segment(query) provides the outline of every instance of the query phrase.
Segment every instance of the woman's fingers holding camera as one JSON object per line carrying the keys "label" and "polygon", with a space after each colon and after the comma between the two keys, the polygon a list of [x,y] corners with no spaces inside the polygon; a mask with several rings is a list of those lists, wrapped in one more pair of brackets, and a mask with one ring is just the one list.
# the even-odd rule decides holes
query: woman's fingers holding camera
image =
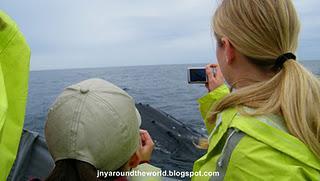
{"label": "woman's fingers holding camera", "polygon": [[214,79],[214,75],[212,69],[211,64],[210,64],[206,66],[206,73],[209,81]]}
{"label": "woman's fingers holding camera", "polygon": [[215,77],[213,76],[215,76],[213,72],[211,64],[210,64],[206,66],[206,69],[207,79],[206,87],[209,93],[210,92],[213,90],[215,82]]}
{"label": "woman's fingers holding camera", "polygon": [[209,67],[214,68],[218,67],[220,65],[216,64],[208,64]]}
{"label": "woman's fingers holding camera", "polygon": [[[223,76],[219,67],[217,64],[208,64],[206,67],[206,73],[208,78],[208,82],[206,83],[206,87],[208,90],[209,93],[218,87],[223,84],[224,80]],[[213,73],[213,68],[216,71],[214,72]]]}

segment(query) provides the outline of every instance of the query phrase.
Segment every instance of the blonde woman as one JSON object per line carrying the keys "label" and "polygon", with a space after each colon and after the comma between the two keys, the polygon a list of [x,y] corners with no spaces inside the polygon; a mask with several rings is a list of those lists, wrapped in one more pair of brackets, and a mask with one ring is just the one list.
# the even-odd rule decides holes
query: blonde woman
{"label": "blonde woman", "polygon": [[[296,11],[291,0],[222,0],[213,18],[213,29],[217,42],[217,55],[218,65],[207,65],[207,74],[209,79],[207,86],[209,93],[199,100],[201,114],[204,119],[209,134],[207,149],[207,154],[194,163],[194,171],[201,171],[201,176],[192,177],[194,181],[201,180],[320,180],[320,81],[297,61],[295,54],[298,43],[298,37],[300,26]],[[216,74],[211,73],[210,67],[214,67],[218,70]],[[219,172],[219,176],[211,176],[213,171]],[[229,86],[224,84],[224,80]]]}

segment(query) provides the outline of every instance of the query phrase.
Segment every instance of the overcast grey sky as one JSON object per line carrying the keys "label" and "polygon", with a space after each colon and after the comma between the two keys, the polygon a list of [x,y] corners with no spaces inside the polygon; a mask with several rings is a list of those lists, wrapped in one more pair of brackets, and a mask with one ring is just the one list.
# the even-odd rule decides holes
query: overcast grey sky
{"label": "overcast grey sky", "polygon": [[[0,7],[18,22],[32,49],[31,70],[95,67],[165,64],[203,63],[215,60],[215,51],[210,32],[210,22],[217,0],[52,0],[48,1],[40,0],[0,0]],[[320,60],[318,51],[320,47],[320,14],[317,9],[320,5],[320,0],[294,0],[302,22],[302,30],[298,55],[301,60]]]}

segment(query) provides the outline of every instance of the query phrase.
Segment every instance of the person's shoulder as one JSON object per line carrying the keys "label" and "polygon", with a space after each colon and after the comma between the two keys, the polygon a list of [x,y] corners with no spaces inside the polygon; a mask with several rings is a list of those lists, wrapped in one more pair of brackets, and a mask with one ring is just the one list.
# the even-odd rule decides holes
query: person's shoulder
{"label": "person's shoulder", "polygon": [[160,172],[161,170],[161,169],[150,164],[146,163],[138,165],[138,167],[133,170],[136,170],[148,172]]}
{"label": "person's shoulder", "polygon": [[297,180],[303,180],[307,179],[312,180],[318,177],[319,179],[320,174],[317,170],[310,167],[304,163],[294,158],[289,155],[278,150],[252,137],[247,135],[242,140],[233,151],[228,167],[227,175],[226,176],[226,181],[229,178],[239,178],[239,176],[247,179],[251,178],[255,180],[288,180],[290,178]]}
{"label": "person's shoulder", "polygon": [[135,176],[129,177],[129,180],[132,181],[160,181],[162,180],[161,173],[161,169],[150,164],[146,163],[142,164],[141,164],[137,167],[132,170],[135,174],[136,172]]}

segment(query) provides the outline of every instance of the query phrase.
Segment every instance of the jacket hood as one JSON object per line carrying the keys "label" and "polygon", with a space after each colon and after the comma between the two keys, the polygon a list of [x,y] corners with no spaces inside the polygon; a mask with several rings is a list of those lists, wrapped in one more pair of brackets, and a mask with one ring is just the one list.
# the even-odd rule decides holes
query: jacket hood
{"label": "jacket hood", "polygon": [[0,153],[1,157],[0,162],[0,180],[6,180],[15,159],[17,152],[23,127],[28,91],[29,70],[30,54],[30,49],[26,41],[15,22],[7,15],[2,11],[0,11]]}
{"label": "jacket hood", "polygon": [[[1,112],[10,110],[15,107],[15,114],[14,118],[18,118],[24,116],[24,112],[26,102],[28,86],[29,71],[30,55],[30,49],[24,37],[18,28],[15,22],[6,14],[2,11],[0,11],[0,94],[1,92],[0,108]],[[2,130],[4,122],[3,118],[1,115],[0,124],[0,131]],[[23,105],[18,106],[19,103]],[[22,111],[20,114],[20,110]]]}

